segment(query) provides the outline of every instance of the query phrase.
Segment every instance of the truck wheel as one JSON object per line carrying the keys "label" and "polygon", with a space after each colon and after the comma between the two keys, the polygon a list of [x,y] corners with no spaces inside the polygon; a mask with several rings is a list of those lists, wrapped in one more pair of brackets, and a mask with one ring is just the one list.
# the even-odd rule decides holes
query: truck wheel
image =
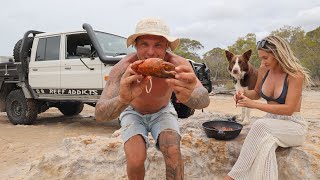
{"label": "truck wheel", "polygon": [[26,99],[21,89],[17,89],[10,92],[6,100],[6,109],[7,115],[11,123],[15,125],[18,124],[28,125],[32,124],[37,117],[38,112],[37,101],[33,99]]}
{"label": "truck wheel", "polygon": [[[13,51],[13,55],[15,62],[20,62],[20,51],[22,43],[22,39],[20,39],[15,45]],[[33,38],[32,37],[28,37],[26,40],[27,50],[26,52],[22,52],[24,53],[23,55],[23,59],[25,59],[31,55],[31,50],[33,42]]]}
{"label": "truck wheel", "polygon": [[207,89],[208,93],[212,92],[213,88],[212,89],[212,84],[210,81],[209,83],[205,84],[202,85]]}
{"label": "truck wheel", "polygon": [[195,110],[196,109],[193,109],[181,103],[175,103],[173,104],[177,112],[179,118],[187,118],[194,114]]}
{"label": "truck wheel", "polygon": [[178,115],[178,118],[187,118],[194,114],[195,110],[196,109],[193,109],[181,103],[178,103],[174,93],[173,92],[171,99],[171,101]]}
{"label": "truck wheel", "polygon": [[79,102],[63,102],[65,103],[61,103],[58,107],[58,108],[60,111],[62,113],[66,116],[72,116],[77,115],[83,110],[84,104]]}

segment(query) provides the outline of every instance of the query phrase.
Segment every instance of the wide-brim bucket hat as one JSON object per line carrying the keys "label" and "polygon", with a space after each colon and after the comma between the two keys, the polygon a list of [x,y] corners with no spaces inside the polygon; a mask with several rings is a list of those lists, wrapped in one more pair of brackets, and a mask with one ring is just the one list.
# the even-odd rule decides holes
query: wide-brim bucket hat
{"label": "wide-brim bucket hat", "polygon": [[167,39],[168,40],[170,49],[173,51],[178,47],[180,41],[179,38],[174,37],[170,36],[170,31],[168,26],[167,26],[165,22],[157,18],[147,18],[142,20],[137,23],[135,33],[131,35],[127,38],[127,46],[134,45],[135,43],[136,38],[143,35],[152,35],[161,36]]}

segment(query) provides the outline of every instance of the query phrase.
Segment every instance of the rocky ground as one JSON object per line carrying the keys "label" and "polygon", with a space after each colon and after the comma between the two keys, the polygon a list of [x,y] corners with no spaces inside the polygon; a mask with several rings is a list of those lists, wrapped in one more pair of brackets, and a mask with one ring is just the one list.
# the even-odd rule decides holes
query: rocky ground
{"label": "rocky ground", "polygon": [[[107,179],[127,179],[125,171],[125,160],[122,142],[118,132],[119,126],[117,121],[102,123],[96,123],[93,116],[94,108],[87,106],[80,116],[72,117],[65,117],[55,108],[41,114],[35,124],[30,126],[13,125],[9,123],[5,113],[0,113],[0,179]],[[201,127],[202,122],[217,118],[223,118],[241,114],[241,109],[235,107],[232,96],[216,94],[211,97],[211,105],[203,111],[197,110],[194,116],[187,119],[179,119],[182,135],[182,151],[185,164],[185,179],[218,179],[230,169],[238,156],[243,141],[250,126],[246,126],[235,140],[229,141],[220,141],[207,138]],[[320,91],[305,91],[303,97],[302,112],[309,124],[309,131],[307,141],[303,146],[296,148],[282,149],[277,152],[280,179],[320,179],[320,149]],[[164,163],[161,153],[152,146],[148,151],[148,159],[146,163],[146,179],[164,179]],[[261,111],[252,110],[252,122],[265,114]]]}

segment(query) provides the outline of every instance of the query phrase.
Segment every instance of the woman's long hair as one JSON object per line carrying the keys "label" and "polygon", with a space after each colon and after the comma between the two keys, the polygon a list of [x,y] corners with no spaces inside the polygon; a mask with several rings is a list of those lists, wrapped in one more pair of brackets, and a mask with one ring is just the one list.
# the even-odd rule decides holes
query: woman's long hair
{"label": "woman's long hair", "polygon": [[262,39],[266,41],[265,45],[262,47],[258,46],[258,50],[263,50],[267,52],[271,52],[277,60],[278,61],[280,65],[286,73],[294,77],[298,76],[297,75],[297,72],[301,72],[304,76],[304,86],[308,87],[312,85],[313,83],[310,77],[310,75],[309,70],[302,66],[300,61],[293,53],[287,41],[286,42],[283,38],[276,36],[272,35]]}

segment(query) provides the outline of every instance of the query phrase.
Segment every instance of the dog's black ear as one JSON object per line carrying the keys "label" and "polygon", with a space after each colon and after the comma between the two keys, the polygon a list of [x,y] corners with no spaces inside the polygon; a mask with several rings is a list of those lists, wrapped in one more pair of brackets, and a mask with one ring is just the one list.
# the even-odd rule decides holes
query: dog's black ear
{"label": "dog's black ear", "polygon": [[250,61],[249,60],[252,53],[252,50],[250,49],[244,53],[243,53],[242,57],[243,56],[246,61]]}
{"label": "dog's black ear", "polygon": [[234,57],[234,54],[227,50],[225,50],[225,54],[227,58],[228,62],[229,61]]}

